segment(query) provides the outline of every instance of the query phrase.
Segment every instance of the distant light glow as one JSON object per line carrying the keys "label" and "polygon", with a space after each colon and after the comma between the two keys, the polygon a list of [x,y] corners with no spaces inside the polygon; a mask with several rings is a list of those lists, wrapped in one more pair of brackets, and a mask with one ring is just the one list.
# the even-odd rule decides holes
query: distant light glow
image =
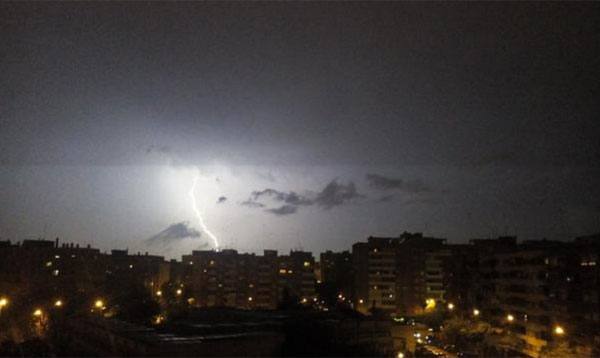
{"label": "distant light glow", "polygon": [[104,307],[104,303],[101,299],[95,301],[94,306],[97,308],[102,308]]}
{"label": "distant light glow", "polygon": [[189,195],[191,199],[192,203],[192,207],[200,225],[203,231],[212,239],[214,246],[217,251],[219,250],[219,242],[217,238],[208,228],[205,223],[201,213],[197,205],[196,195],[195,194],[198,181],[200,179],[199,170],[196,166],[195,168],[195,174],[191,189],[190,190]]}
{"label": "distant light glow", "polygon": [[428,310],[432,310],[436,308],[436,303],[435,299],[431,298],[427,298],[429,299],[426,299],[426,305],[425,309]]}

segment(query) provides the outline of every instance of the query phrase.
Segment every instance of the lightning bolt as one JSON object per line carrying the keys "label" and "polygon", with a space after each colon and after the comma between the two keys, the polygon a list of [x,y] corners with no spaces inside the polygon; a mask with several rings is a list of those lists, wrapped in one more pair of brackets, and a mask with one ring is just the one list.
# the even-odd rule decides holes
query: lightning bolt
{"label": "lightning bolt", "polygon": [[217,251],[219,250],[219,243],[217,238],[208,228],[205,223],[201,213],[197,205],[196,195],[195,194],[198,181],[200,179],[199,170],[200,169],[196,168],[195,173],[194,179],[190,190],[189,195],[191,199],[193,211],[194,211],[197,217],[199,223],[203,231],[212,239],[214,246]]}

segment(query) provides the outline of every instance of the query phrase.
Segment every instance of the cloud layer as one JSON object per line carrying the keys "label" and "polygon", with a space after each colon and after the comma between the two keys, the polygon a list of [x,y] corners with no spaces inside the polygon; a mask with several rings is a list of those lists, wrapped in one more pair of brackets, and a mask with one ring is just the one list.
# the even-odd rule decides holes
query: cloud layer
{"label": "cloud layer", "polygon": [[336,180],[332,180],[320,191],[312,195],[302,195],[292,191],[285,192],[270,188],[258,191],[254,191],[250,194],[250,198],[239,205],[257,208],[262,208],[267,206],[263,201],[267,198],[275,202],[285,204],[278,207],[264,209],[266,212],[281,216],[293,214],[297,212],[300,206],[309,206],[316,205],[327,210],[337,206],[343,205],[355,199],[365,197],[359,194],[354,183],[349,181],[347,184],[340,183]]}

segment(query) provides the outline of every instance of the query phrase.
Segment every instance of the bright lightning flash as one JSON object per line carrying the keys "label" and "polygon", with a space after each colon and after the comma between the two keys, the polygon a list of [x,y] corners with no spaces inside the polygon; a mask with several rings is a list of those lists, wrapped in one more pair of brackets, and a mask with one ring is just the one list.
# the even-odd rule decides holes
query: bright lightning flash
{"label": "bright lightning flash", "polygon": [[202,229],[213,241],[214,246],[217,251],[219,250],[219,243],[217,238],[208,228],[205,223],[201,213],[197,206],[197,202],[195,194],[198,181],[200,177],[198,168],[195,168],[195,174],[192,186],[189,192],[190,197],[192,202],[192,207],[197,217],[199,223]]}

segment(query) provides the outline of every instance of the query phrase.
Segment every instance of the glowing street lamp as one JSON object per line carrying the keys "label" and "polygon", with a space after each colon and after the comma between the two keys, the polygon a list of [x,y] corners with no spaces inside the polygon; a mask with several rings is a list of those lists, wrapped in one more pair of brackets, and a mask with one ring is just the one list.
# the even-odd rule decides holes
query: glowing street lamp
{"label": "glowing street lamp", "polygon": [[554,333],[557,335],[561,336],[565,334],[565,331],[563,327],[559,325],[556,325],[554,328]]}
{"label": "glowing street lamp", "polygon": [[9,302],[7,298],[3,297],[1,298],[0,299],[0,314],[2,313],[2,309],[7,306]]}
{"label": "glowing street lamp", "polygon": [[63,306],[63,304],[62,300],[56,300],[54,304],[54,306],[59,308]]}
{"label": "glowing street lamp", "polygon": [[425,302],[426,304],[425,310],[431,310],[435,309],[436,305],[436,303],[435,299],[431,298],[427,298]]}
{"label": "glowing street lamp", "polygon": [[508,314],[506,318],[508,322],[513,322],[514,320],[514,316],[512,314]]}
{"label": "glowing street lamp", "polygon": [[156,291],[156,295],[160,297],[161,295],[162,297],[162,291],[158,290],[160,291]]}
{"label": "glowing street lamp", "polygon": [[182,290],[181,289],[177,289],[176,292],[176,293],[178,296],[182,294]]}
{"label": "glowing street lamp", "polygon": [[473,309],[473,316],[477,317],[478,316],[480,315],[480,311],[477,309]]}
{"label": "glowing street lamp", "polygon": [[447,307],[448,309],[448,310],[452,311],[455,307],[456,306],[452,303],[448,303]]}
{"label": "glowing street lamp", "polygon": [[95,308],[102,309],[104,308],[104,302],[100,299],[99,299],[95,301],[94,306]]}
{"label": "glowing street lamp", "polygon": [[43,315],[43,311],[39,308],[38,308],[33,311],[33,316],[36,317],[41,317]]}

